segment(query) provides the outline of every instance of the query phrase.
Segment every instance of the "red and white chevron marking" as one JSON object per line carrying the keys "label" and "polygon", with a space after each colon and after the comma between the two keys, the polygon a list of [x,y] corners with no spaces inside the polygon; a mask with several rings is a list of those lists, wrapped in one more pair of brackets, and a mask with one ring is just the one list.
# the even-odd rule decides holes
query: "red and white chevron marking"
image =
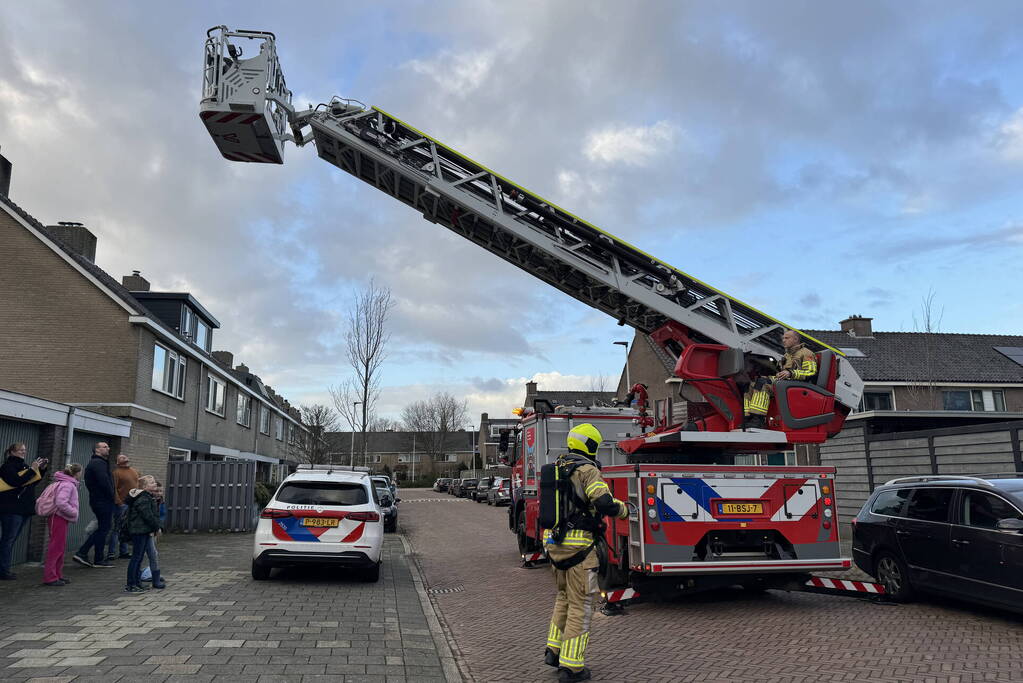
{"label": "red and white chevron marking", "polygon": [[639,592],[634,589],[629,588],[627,589],[622,589],[606,592],[606,603],[615,603],[636,598],[639,596]]}
{"label": "red and white chevron marking", "polygon": [[841,580],[819,577],[812,577],[805,585],[820,588],[836,590],[868,593],[873,594],[885,594],[885,589],[883,585],[875,583],[845,580]]}
{"label": "red and white chevron marking", "polygon": [[544,553],[540,552],[535,552],[537,553],[523,554],[521,555],[523,562],[527,563],[531,563],[541,561],[546,561],[546,557]]}

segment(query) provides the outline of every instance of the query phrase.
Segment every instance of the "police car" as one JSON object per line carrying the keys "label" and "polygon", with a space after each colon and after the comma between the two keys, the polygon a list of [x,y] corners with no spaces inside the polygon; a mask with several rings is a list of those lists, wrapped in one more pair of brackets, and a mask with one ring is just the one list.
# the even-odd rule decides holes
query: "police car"
{"label": "police car", "polygon": [[303,565],[329,565],[356,572],[366,581],[375,582],[379,579],[384,522],[374,496],[373,483],[367,473],[348,467],[318,465],[301,469],[284,480],[261,514],[255,533],[251,573],[254,580],[269,579],[272,568]]}

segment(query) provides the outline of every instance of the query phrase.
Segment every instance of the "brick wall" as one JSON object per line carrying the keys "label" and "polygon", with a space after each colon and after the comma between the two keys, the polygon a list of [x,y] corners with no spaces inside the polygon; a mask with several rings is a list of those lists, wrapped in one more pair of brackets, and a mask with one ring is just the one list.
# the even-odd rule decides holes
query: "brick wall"
{"label": "brick wall", "polygon": [[4,248],[4,266],[0,270],[0,292],[4,326],[3,351],[0,355],[0,375],[4,388],[60,402],[130,402],[136,371],[137,332],[128,321],[128,313],[71,266],[4,212],[0,210],[0,243]]}
{"label": "brick wall", "polygon": [[132,421],[131,438],[121,440],[120,451],[113,450],[112,445],[112,453],[124,452],[130,456],[132,466],[142,473],[155,476],[159,481],[166,481],[168,454],[168,443],[170,431],[168,427],[152,423],[137,418]]}

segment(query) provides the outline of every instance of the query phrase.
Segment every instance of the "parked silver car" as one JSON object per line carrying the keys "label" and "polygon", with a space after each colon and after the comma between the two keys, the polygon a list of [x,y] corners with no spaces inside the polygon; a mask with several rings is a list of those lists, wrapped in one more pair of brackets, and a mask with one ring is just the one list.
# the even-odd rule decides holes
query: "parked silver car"
{"label": "parked silver car", "polygon": [[495,506],[510,505],[510,489],[511,479],[504,477],[499,477],[494,479],[493,483],[487,492],[487,501],[488,505]]}

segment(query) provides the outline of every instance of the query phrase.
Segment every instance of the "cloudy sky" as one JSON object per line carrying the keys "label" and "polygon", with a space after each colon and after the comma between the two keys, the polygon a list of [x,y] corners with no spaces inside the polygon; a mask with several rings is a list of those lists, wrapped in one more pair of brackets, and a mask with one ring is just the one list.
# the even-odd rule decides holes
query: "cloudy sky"
{"label": "cloudy sky", "polygon": [[543,196],[702,280],[803,329],[832,329],[851,312],[874,317],[875,329],[913,331],[923,297],[933,290],[945,332],[1021,333],[1023,273],[1023,4],[1011,1],[962,4],[915,2],[484,2],[306,2],[284,11],[282,3],[36,2],[0,5],[0,150],[15,164],[11,197],[42,221],[81,220],[99,237],[97,262],[116,278],[137,268],[159,289],[191,291],[224,325],[213,338],[297,404],[325,400],[326,386],[344,379],[343,320],[354,292],[372,279],[393,291],[392,337],[379,413],[395,417],[405,403],[442,389],[467,398],[472,412],[507,416],[532,377],[547,389],[588,388],[599,374],[618,381],[625,329],[423,219],[404,206],[318,159],[312,149],[287,148],[284,167],[229,163],[220,157],[197,116],[205,29],[218,24],[275,31],[285,73],[298,105],[322,102],[337,94],[377,105]]}

